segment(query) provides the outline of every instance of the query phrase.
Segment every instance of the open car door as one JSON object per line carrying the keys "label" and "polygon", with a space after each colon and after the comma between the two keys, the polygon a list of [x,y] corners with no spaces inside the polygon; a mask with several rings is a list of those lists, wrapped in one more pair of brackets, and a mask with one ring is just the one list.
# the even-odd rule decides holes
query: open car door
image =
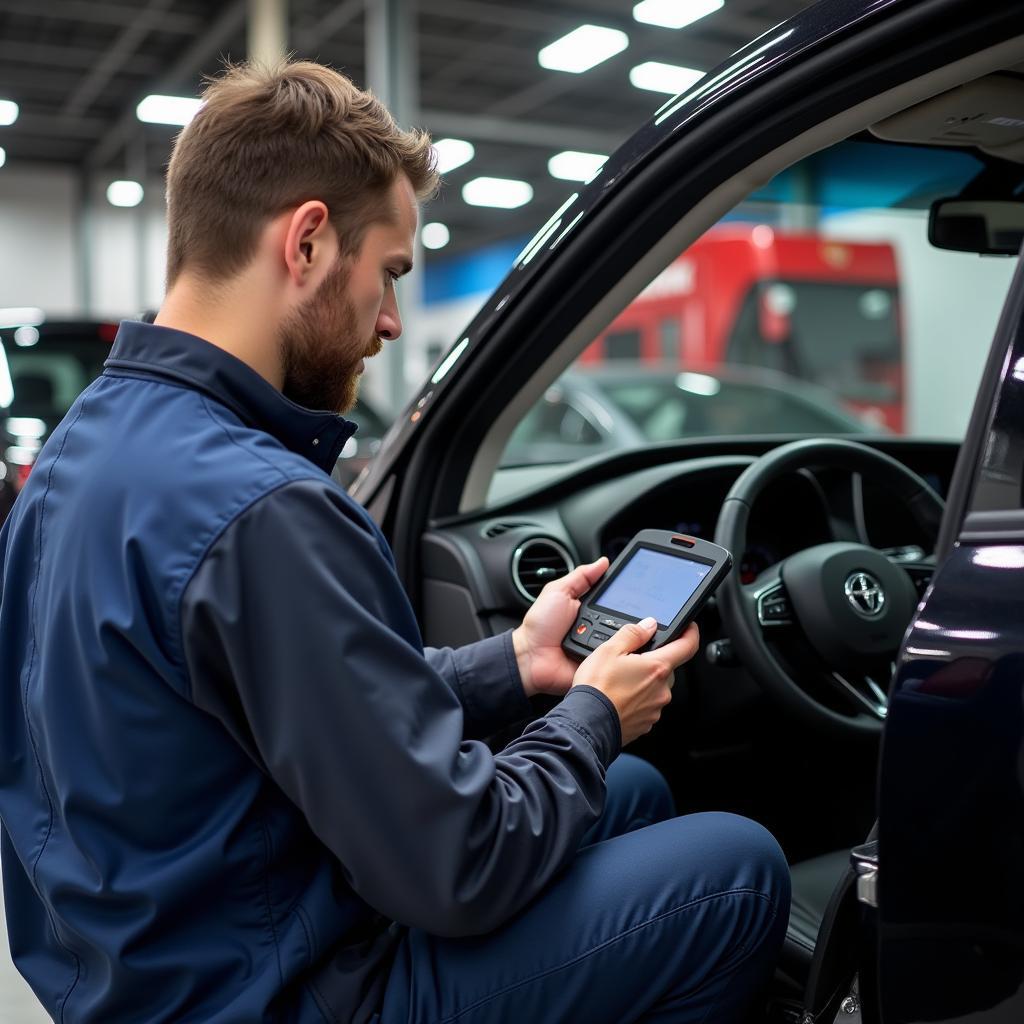
{"label": "open car door", "polygon": [[1024,264],[1018,266],[997,330],[952,483],[937,550],[938,569],[906,635],[892,692],[884,736],[880,779],[877,877],[861,885],[861,900],[878,906],[864,911],[872,933],[861,969],[862,1018],[890,1023],[934,1021],[992,1024],[1024,1020],[1024,415]]}

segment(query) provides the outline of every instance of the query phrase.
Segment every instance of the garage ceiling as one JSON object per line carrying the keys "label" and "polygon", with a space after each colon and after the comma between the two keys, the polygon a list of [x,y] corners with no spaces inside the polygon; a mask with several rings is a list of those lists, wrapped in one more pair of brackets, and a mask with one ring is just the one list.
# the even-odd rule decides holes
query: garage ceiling
{"label": "garage ceiling", "polygon": [[[806,0],[726,0],[724,8],[679,31],[640,24],[631,17],[632,0],[421,0],[417,22],[421,123],[437,137],[458,136],[474,143],[476,158],[447,176],[445,190],[428,215],[450,225],[452,240],[442,257],[531,231],[563,200],[572,185],[549,176],[546,161],[563,148],[609,153],[668,97],[631,86],[629,68],[645,61],[659,61],[708,70],[740,46],[806,6]],[[195,95],[203,75],[215,73],[224,58],[242,59],[246,50],[247,0],[0,0],[0,97],[17,101],[22,111],[14,125],[0,129],[9,167],[42,162],[76,166],[102,179],[162,171],[175,129],[139,124],[134,107],[148,93]],[[290,0],[290,46],[298,55],[328,62],[364,84],[364,0]],[[581,75],[543,69],[536,60],[540,48],[587,22],[625,30],[631,39],[628,49]],[[536,191],[531,204],[514,211],[466,206],[460,196],[462,183],[479,175],[522,178]]]}

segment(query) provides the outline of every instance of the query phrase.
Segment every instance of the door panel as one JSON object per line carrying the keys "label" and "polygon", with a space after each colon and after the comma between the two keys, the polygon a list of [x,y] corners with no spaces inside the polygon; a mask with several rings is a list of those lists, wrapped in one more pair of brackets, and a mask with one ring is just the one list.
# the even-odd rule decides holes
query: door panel
{"label": "door panel", "polygon": [[906,637],[891,700],[883,746],[879,808],[879,994],[884,1024],[926,1021],[995,1024],[1024,1021],[1024,500],[1024,283],[1018,266],[953,482],[943,534],[956,540],[942,563]]}

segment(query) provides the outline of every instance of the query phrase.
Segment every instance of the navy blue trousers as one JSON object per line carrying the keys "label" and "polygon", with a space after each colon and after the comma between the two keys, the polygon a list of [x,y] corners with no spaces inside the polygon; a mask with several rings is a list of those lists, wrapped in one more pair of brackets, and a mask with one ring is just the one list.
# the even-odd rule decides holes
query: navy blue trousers
{"label": "navy blue trousers", "polygon": [[648,763],[624,753],[610,766],[605,814],[588,833],[576,859],[538,899],[491,935],[462,939],[440,938],[413,929],[404,940],[387,986],[381,1024],[622,1024],[639,1021],[661,1024],[726,1024],[741,1020],[771,974],[789,919],[790,875],[781,849],[767,831],[750,820],[726,813],[705,813],[676,817],[665,779]]}

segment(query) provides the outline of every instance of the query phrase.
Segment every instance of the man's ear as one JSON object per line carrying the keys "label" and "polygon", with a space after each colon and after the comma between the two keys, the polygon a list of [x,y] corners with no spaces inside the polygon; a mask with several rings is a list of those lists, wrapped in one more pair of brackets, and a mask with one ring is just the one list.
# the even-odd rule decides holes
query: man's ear
{"label": "man's ear", "polygon": [[337,243],[326,205],[320,200],[309,200],[294,210],[287,221],[284,242],[284,259],[288,274],[293,284],[300,287],[315,284],[334,262]]}

